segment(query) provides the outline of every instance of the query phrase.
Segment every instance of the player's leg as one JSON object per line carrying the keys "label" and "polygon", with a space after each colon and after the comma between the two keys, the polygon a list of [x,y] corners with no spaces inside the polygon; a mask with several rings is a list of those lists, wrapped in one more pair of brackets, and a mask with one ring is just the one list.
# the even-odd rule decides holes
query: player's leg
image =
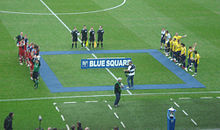
{"label": "player's leg", "polygon": [[186,58],[183,54],[182,59],[182,66],[183,64],[182,68],[185,69],[185,58]]}
{"label": "player's leg", "polygon": [[191,76],[196,76],[197,74],[197,69],[198,65],[195,61],[194,65],[195,69],[195,73]]}
{"label": "player's leg", "polygon": [[120,94],[118,93],[115,94],[116,98],[114,104],[114,105],[116,108],[120,99]]}
{"label": "player's leg", "polygon": [[82,37],[81,44],[81,48],[83,48],[83,42],[85,41],[86,42],[84,37]]}
{"label": "player's leg", "polygon": [[92,39],[92,48],[94,48],[94,39]]}
{"label": "player's leg", "polygon": [[74,42],[72,42],[72,49],[74,46]]}
{"label": "player's leg", "polygon": [[131,88],[133,88],[133,82],[134,76],[131,76]]}
{"label": "player's leg", "polygon": [[77,48],[77,41],[75,41],[75,48]]}
{"label": "player's leg", "polygon": [[104,44],[103,43],[103,39],[101,39],[101,48],[103,48]]}
{"label": "player's leg", "polygon": [[92,43],[91,39],[89,39],[89,48],[91,48],[91,43]]}
{"label": "player's leg", "polygon": [[81,48],[83,48],[83,40],[81,43]]}
{"label": "player's leg", "polygon": [[99,46],[100,39],[98,37],[97,44],[97,49]]}
{"label": "player's leg", "polygon": [[34,66],[32,62],[30,64],[30,75],[32,81],[33,79],[33,70]]}
{"label": "player's leg", "polygon": [[130,82],[131,76],[129,76],[127,77],[127,81],[128,87],[126,88],[130,88],[131,87]]}

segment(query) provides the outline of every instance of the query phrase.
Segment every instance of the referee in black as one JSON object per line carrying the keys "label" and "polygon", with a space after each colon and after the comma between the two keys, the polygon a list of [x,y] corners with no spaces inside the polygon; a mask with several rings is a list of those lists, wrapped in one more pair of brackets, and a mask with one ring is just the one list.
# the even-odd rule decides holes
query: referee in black
{"label": "referee in black", "polygon": [[89,48],[91,48],[91,44],[92,44],[92,48],[94,48],[95,34],[94,28],[92,26],[91,29],[89,31],[90,38],[89,39],[90,43],[89,44]]}
{"label": "referee in black", "polygon": [[77,41],[78,41],[77,37],[79,33],[76,27],[75,26],[71,33],[72,37],[72,49],[74,46],[75,43],[75,48],[77,48]]}
{"label": "referee in black", "polygon": [[101,42],[101,46],[103,49],[103,37],[104,31],[102,26],[100,26],[98,31],[97,32],[98,36],[97,47],[99,47],[99,42]]}
{"label": "referee in black", "polygon": [[88,39],[87,34],[88,33],[87,30],[86,25],[84,25],[82,30],[81,31],[81,41],[82,39],[81,47],[83,47],[83,42],[84,40],[84,45],[86,45],[87,37]]}

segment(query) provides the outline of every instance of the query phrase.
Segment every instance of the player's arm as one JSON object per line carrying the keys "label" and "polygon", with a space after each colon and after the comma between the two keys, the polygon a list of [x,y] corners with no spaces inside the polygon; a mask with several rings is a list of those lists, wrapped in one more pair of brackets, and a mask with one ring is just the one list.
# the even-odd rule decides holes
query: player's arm
{"label": "player's arm", "polygon": [[181,37],[184,38],[188,36],[186,34]]}
{"label": "player's arm", "polygon": [[194,50],[192,51],[194,51],[197,45],[197,42],[195,42],[192,49]]}

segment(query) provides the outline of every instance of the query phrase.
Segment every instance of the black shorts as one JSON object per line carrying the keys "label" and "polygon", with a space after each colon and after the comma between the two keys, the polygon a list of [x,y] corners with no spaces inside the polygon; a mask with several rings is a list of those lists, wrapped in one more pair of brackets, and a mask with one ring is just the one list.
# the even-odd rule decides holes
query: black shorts
{"label": "black shorts", "polygon": [[103,38],[102,37],[98,37],[98,43],[99,41],[103,42]]}
{"label": "black shorts", "polygon": [[87,41],[87,37],[82,37],[82,41]]}
{"label": "black shorts", "polygon": [[77,42],[77,37],[73,37],[72,40],[73,42]]}
{"label": "black shorts", "polygon": [[89,40],[90,42],[94,42],[94,38],[90,38]]}
{"label": "black shorts", "polygon": [[182,55],[181,58],[182,62],[185,62],[186,56]]}
{"label": "black shorts", "polygon": [[182,51],[177,51],[176,55],[177,53],[177,56],[180,56],[181,52]]}
{"label": "black shorts", "polygon": [[165,38],[162,37],[161,39],[161,43],[164,43],[165,45]]}
{"label": "black shorts", "polygon": [[168,48],[167,47],[166,52],[170,52],[170,48]]}
{"label": "black shorts", "polygon": [[37,79],[39,75],[39,73],[37,72],[33,72],[33,79]]}

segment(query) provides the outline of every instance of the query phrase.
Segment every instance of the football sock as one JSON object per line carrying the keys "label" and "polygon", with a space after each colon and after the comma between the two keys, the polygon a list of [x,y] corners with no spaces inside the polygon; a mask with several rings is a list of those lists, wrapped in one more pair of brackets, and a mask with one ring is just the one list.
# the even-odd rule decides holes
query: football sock
{"label": "football sock", "polygon": [[103,43],[101,43],[101,47],[103,48]]}
{"label": "football sock", "polygon": [[94,48],[94,43],[92,43],[92,48]]}
{"label": "football sock", "polygon": [[74,43],[72,43],[72,49],[74,47]]}
{"label": "football sock", "polygon": [[75,43],[75,48],[77,48],[77,43]]}
{"label": "football sock", "polygon": [[99,43],[97,43],[97,47],[99,47]]}

